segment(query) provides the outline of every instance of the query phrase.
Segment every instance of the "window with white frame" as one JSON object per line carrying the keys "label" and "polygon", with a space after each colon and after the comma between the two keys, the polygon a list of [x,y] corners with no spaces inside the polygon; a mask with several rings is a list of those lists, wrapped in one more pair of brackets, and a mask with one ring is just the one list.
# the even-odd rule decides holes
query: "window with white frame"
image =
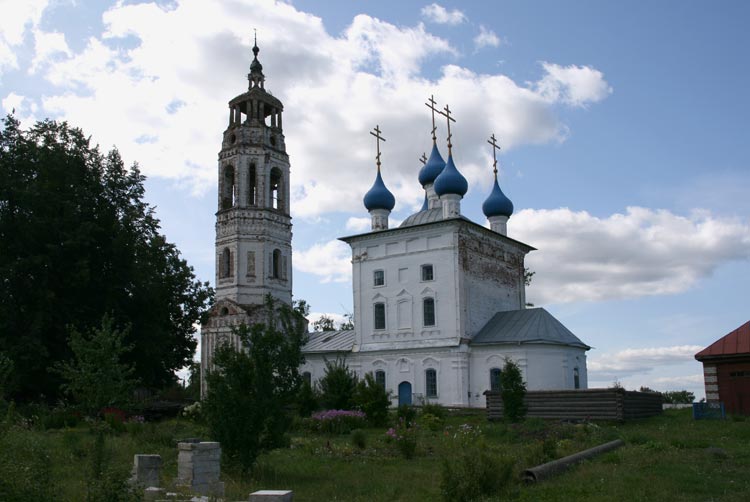
{"label": "window with white frame", "polygon": [[426,281],[434,281],[434,270],[432,264],[425,264],[421,266],[421,281],[425,282]]}
{"label": "window with white frame", "polygon": [[384,270],[375,270],[373,273],[373,285],[376,287],[385,285],[385,275]]}
{"label": "window with white frame", "polygon": [[501,385],[501,369],[497,368],[491,368],[490,371],[490,391],[500,391]]}
{"label": "window with white frame", "polygon": [[437,387],[437,375],[435,369],[430,368],[425,371],[425,396],[428,398],[436,398],[438,394]]}
{"label": "window with white frame", "polygon": [[435,326],[435,302],[434,298],[423,298],[423,326],[427,327],[430,326]]}
{"label": "window with white frame", "polygon": [[577,368],[574,368],[574,388],[576,389],[580,389],[580,379],[579,368],[575,367]]}
{"label": "window with white frame", "polygon": [[386,318],[385,303],[379,302],[374,304],[374,329],[378,330],[382,330],[386,329]]}

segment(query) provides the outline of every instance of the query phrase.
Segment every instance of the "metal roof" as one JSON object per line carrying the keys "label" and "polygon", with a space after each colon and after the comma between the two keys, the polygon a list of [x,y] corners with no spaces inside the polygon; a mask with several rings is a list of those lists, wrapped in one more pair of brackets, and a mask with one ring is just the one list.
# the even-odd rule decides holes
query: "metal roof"
{"label": "metal roof", "polygon": [[340,331],[327,331],[310,333],[308,341],[302,348],[302,353],[327,352],[350,352],[355,342],[355,334],[354,330],[342,330]]}
{"label": "metal roof", "polygon": [[494,315],[477,334],[471,341],[471,345],[496,344],[552,344],[573,346],[591,349],[569,330],[558,320],[543,308],[534,308],[500,312]]}
{"label": "metal roof", "polygon": [[696,360],[722,356],[731,356],[745,354],[750,354],[750,320],[744,324],[716,341],[712,344],[695,355]]}

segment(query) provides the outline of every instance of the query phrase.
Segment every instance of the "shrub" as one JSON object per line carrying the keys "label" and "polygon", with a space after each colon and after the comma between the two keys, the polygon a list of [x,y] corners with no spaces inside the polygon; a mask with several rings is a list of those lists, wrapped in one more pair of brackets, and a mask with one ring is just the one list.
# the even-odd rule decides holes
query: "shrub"
{"label": "shrub", "polygon": [[325,360],[325,375],[319,382],[321,394],[321,401],[323,406],[327,409],[352,409],[354,406],[354,395],[358,380],[356,374],[349,369],[344,359],[337,358],[334,362]]}
{"label": "shrub", "polygon": [[419,419],[420,425],[424,428],[434,432],[440,430],[443,425],[443,420],[436,416],[429,413],[422,413]]}
{"label": "shrub", "polygon": [[383,386],[377,383],[372,373],[367,373],[363,380],[359,381],[355,389],[354,401],[357,408],[361,410],[365,413],[370,424],[374,426],[383,426],[387,424],[388,420],[388,409],[391,403],[391,395]]}
{"label": "shrub", "polygon": [[447,501],[463,501],[476,500],[485,497],[498,497],[512,486],[512,477],[515,464],[514,460],[508,457],[492,453],[486,446],[481,445],[461,449],[449,457],[445,458],[442,465],[440,486],[443,499]]}
{"label": "shrub", "polygon": [[309,417],[314,412],[318,410],[320,406],[320,398],[317,392],[309,382],[303,381],[297,394],[296,399],[296,405],[299,416],[304,417]]}
{"label": "shrub", "polygon": [[400,418],[398,424],[394,427],[389,429],[386,433],[387,438],[394,442],[399,452],[404,458],[409,459],[413,458],[415,454],[417,445],[417,434],[418,430],[416,424]]}
{"label": "shrub", "polygon": [[196,421],[200,421],[202,418],[202,413],[201,411],[202,405],[200,401],[197,401],[193,403],[184,407],[182,411],[182,416],[191,420]]}
{"label": "shrub", "polygon": [[433,403],[427,402],[421,406],[421,412],[423,415],[428,414],[432,415],[440,419],[445,419],[446,415],[446,410],[443,406],[438,403]]}
{"label": "shrub", "polygon": [[42,427],[46,430],[53,429],[59,429],[67,427],[75,427],[80,421],[81,415],[68,407],[60,406],[51,410],[40,418]]}
{"label": "shrub", "polygon": [[512,422],[517,422],[523,419],[526,414],[526,408],[524,404],[524,399],[526,392],[526,385],[523,379],[521,371],[518,365],[510,359],[506,358],[504,367],[500,375],[500,379],[501,395],[503,403],[503,412],[504,418]]}
{"label": "shrub", "polygon": [[415,408],[409,405],[403,404],[398,406],[397,411],[397,418],[404,421],[408,423],[414,423],[416,416],[416,412]]}
{"label": "shrub", "polygon": [[366,426],[366,416],[362,411],[340,410],[327,410],[312,414],[310,424],[314,431],[330,434],[346,434],[355,429]]}
{"label": "shrub", "polygon": [[351,439],[353,446],[358,449],[362,450],[366,448],[366,436],[365,432],[361,429],[356,429],[351,432]]}

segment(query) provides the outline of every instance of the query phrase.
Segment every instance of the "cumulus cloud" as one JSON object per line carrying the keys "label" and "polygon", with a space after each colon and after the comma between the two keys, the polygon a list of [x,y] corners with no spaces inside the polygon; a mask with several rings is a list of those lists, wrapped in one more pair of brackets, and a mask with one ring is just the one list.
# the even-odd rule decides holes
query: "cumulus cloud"
{"label": "cumulus cloud", "polygon": [[542,65],[547,75],[533,85],[538,93],[550,102],[560,102],[579,107],[604,100],[613,90],[604,79],[602,72],[588,66],[562,66],[544,61]]}
{"label": "cumulus cloud", "polygon": [[15,49],[22,44],[27,30],[38,25],[42,15],[48,4],[49,0],[27,0],[20,2],[4,2],[2,13],[0,17],[0,76],[5,68],[18,68],[18,62]]}
{"label": "cumulus cloud", "polygon": [[550,210],[522,210],[509,221],[509,234],[540,249],[527,255],[527,266],[537,272],[528,291],[529,301],[540,304],[617,299],[684,292],[699,280],[711,275],[716,268],[727,261],[750,259],[750,224],[735,218],[714,217],[708,212],[696,212],[686,217],[664,210],[630,207],[623,213],[600,218],[583,211],[576,212],[566,208]]}
{"label": "cumulus cloud", "polygon": [[422,8],[421,11],[422,17],[427,21],[439,24],[457,25],[467,20],[467,19],[464,13],[458,9],[448,10],[435,2]]}
{"label": "cumulus cloud", "polygon": [[371,218],[367,217],[349,217],[345,224],[345,229],[356,232],[363,232],[369,230],[371,227]]}
{"label": "cumulus cloud", "polygon": [[305,250],[295,251],[293,263],[296,270],[309,273],[321,277],[321,283],[338,282],[346,282],[351,280],[351,251],[348,245],[338,240],[332,240],[325,243],[316,244]]}
{"label": "cumulus cloud", "polygon": [[[555,65],[544,65],[539,82],[519,83],[502,74],[477,74],[455,63],[459,52],[446,40],[430,33],[423,25],[397,26],[367,15],[357,15],[340,35],[329,35],[320,19],[286,3],[261,0],[229,6],[222,1],[177,2],[165,9],[153,3],[132,5],[119,3],[103,14],[105,32],[91,37],[83,49],[52,65],[41,65],[39,71],[56,89],[41,100],[40,116],[53,114],[81,127],[105,148],[117,145],[127,162],[138,160],[145,175],[175,179],[201,193],[215,187],[215,163],[221,132],[227,125],[227,100],[245,90],[253,34],[246,26],[257,27],[267,88],[285,102],[284,130],[292,164],[292,209],[294,218],[314,219],[331,212],[361,211],[361,198],[374,179],[374,145],[368,131],[378,123],[387,141],[383,148],[383,178],[397,200],[396,211],[421,207],[423,193],[415,179],[420,166],[418,156],[430,148],[430,119],[423,100],[434,93],[441,107],[449,103],[458,122],[453,130],[454,158],[470,183],[485,186],[488,160],[484,140],[489,130],[501,136],[506,150],[522,145],[564,141],[567,129],[556,112],[556,103],[578,106],[603,98],[590,92],[591,86],[609,88],[601,72],[585,67],[588,79],[563,78]],[[434,79],[421,75],[426,62],[437,58],[444,64]],[[58,52],[43,49],[37,58],[66,53],[61,39],[48,39]],[[440,123],[438,133],[444,142],[445,128]]]}
{"label": "cumulus cloud", "polygon": [[34,74],[43,65],[49,62],[58,56],[70,56],[72,55],[63,33],[55,32],[45,32],[39,29],[34,29],[33,32],[35,48],[35,52],[29,72]]}
{"label": "cumulus cloud", "polygon": [[654,368],[680,364],[694,360],[694,354],[700,351],[704,347],[696,345],[681,345],[664,347],[627,349],[613,353],[607,353],[591,357],[587,364],[589,379],[597,381],[611,381],[652,372]]}
{"label": "cumulus cloud", "polygon": [[481,25],[480,26],[480,32],[473,39],[476,50],[486,47],[497,47],[501,44],[501,40],[495,33],[495,32]]}

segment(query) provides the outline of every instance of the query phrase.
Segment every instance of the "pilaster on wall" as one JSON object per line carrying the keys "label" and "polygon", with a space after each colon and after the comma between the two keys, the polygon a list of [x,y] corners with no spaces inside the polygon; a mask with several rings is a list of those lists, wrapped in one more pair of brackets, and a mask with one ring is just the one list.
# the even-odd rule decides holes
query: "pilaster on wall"
{"label": "pilaster on wall", "polygon": [[708,364],[704,363],[704,383],[705,387],[706,401],[710,403],[712,402],[716,403],[720,402],[719,395],[717,368],[715,364]]}

